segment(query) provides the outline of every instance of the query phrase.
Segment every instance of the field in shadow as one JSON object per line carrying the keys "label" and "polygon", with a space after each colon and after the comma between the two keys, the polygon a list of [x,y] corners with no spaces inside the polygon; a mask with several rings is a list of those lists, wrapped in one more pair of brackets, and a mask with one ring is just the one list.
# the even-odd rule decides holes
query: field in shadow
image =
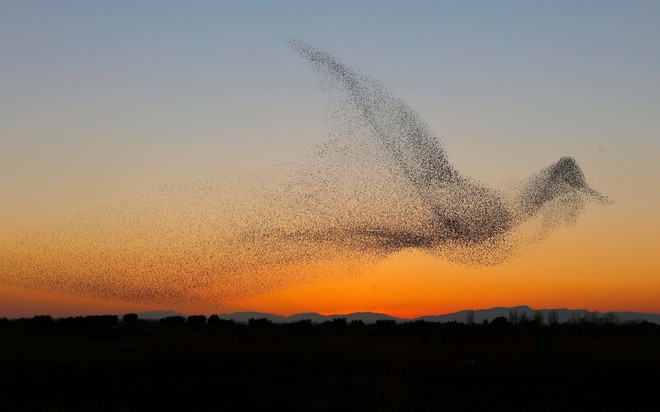
{"label": "field in shadow", "polygon": [[370,325],[338,319],[319,324],[308,321],[275,325],[261,318],[243,325],[213,317],[171,317],[158,322],[146,322],[129,315],[120,320],[115,316],[54,319],[47,317],[0,321],[0,410],[111,410],[116,411],[159,410],[303,410],[326,411],[348,410],[537,411],[657,411],[657,378],[660,374],[660,326],[651,323],[621,324],[602,322],[580,322],[546,325],[528,319],[514,324],[503,318],[484,324],[379,321]]}

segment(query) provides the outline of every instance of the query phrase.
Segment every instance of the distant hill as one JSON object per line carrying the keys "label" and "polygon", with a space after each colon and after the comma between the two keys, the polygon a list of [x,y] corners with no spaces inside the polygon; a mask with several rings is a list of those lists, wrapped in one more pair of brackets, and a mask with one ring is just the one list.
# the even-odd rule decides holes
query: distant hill
{"label": "distant hill", "polygon": [[[564,323],[572,320],[589,319],[597,319],[602,318],[607,315],[612,316],[620,322],[647,321],[660,324],[660,314],[629,312],[600,312],[596,311],[592,312],[584,309],[568,309],[564,308],[556,309],[541,309],[537,310],[533,309],[528,306],[519,306],[515,307],[497,307],[489,309],[474,310],[474,323],[480,323],[486,320],[491,321],[497,317],[502,316],[508,319],[511,315],[516,316],[519,320],[524,318],[532,320],[538,311],[546,323],[551,313],[556,312],[558,323]],[[447,322],[451,321],[466,322],[469,310],[460,311],[448,314],[432,316],[424,316],[417,319],[437,322]]]}
{"label": "distant hill", "polygon": [[[500,316],[507,318],[515,317],[519,320],[526,319],[533,319],[539,312],[546,323],[550,317],[551,313],[555,313],[559,323],[564,323],[573,320],[602,318],[607,315],[612,317],[621,322],[638,322],[645,321],[660,324],[660,314],[629,312],[593,312],[582,309],[533,309],[528,306],[518,306],[514,307],[498,307],[487,309],[473,310],[473,321],[481,324],[484,320],[491,321]],[[322,315],[317,313],[304,313],[285,316],[260,312],[241,312],[218,315],[223,319],[244,323],[248,322],[252,318],[256,319],[264,318],[276,323],[286,323],[304,320],[311,320],[314,324],[338,318],[346,318],[348,322],[355,320],[360,320],[366,323],[374,323],[379,320],[393,320],[397,322],[403,322],[419,320],[444,323],[449,322],[467,322],[469,310],[463,310],[454,313],[435,315],[427,315],[412,319],[397,318],[386,314],[367,312],[361,312],[345,314]]]}
{"label": "distant hill", "polygon": [[[660,324],[660,314],[631,312],[604,312],[590,311],[583,309],[535,309],[525,305],[513,307],[497,307],[486,309],[473,310],[473,321],[481,324],[484,320],[491,321],[498,317],[504,317],[508,319],[515,316],[518,320],[533,319],[539,312],[546,323],[554,311],[558,323],[584,319],[592,320],[609,316],[620,322],[638,322],[645,321]],[[219,315],[220,319],[231,320],[241,323],[247,323],[251,318],[258,319],[265,318],[274,323],[289,323],[304,320],[310,320],[314,323],[319,323],[338,318],[345,318],[349,323],[355,320],[360,320],[368,324],[381,320],[393,320],[397,322],[404,322],[420,320],[443,323],[450,322],[458,322],[463,323],[467,322],[469,309],[456,312],[436,315],[427,315],[412,319],[397,318],[386,314],[369,312],[361,312],[342,314],[323,315],[318,313],[303,313],[286,316],[261,312],[239,312]],[[149,311],[137,313],[140,319],[151,320],[158,320],[166,317],[177,316],[188,316],[171,310],[167,311]]]}
{"label": "distant hill", "polygon": [[[485,320],[491,321],[498,317],[502,316],[508,319],[513,316],[520,320],[525,319],[533,319],[539,312],[546,323],[553,312],[556,314],[558,323],[565,323],[573,320],[588,319],[598,319],[606,316],[610,316],[621,322],[646,321],[660,324],[660,314],[629,312],[593,312],[583,309],[568,309],[564,308],[556,309],[533,309],[528,306],[518,306],[514,307],[498,307],[487,309],[473,310],[475,323],[481,323]],[[424,320],[432,322],[466,322],[468,316],[469,310],[460,311],[448,314],[429,316],[423,316],[414,320]]]}

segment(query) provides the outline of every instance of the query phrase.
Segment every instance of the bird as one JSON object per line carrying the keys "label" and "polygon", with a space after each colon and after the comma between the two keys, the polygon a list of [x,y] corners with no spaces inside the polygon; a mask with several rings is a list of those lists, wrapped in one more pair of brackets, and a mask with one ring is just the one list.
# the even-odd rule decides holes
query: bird
{"label": "bird", "polygon": [[413,232],[392,230],[382,227],[365,227],[353,229],[354,234],[380,239],[382,247],[392,249],[414,247],[430,249],[442,245],[452,244],[467,247],[476,247],[503,237],[543,212],[549,203],[564,202],[579,210],[587,200],[607,204],[612,201],[587,185],[583,172],[575,159],[569,156],[562,157],[521,182],[513,192],[504,193],[462,173],[451,163],[441,142],[413,109],[400,98],[393,95],[383,84],[345,64],[336,57],[312,44],[299,39],[288,38],[289,46],[316,71],[327,90],[345,95],[344,103],[352,106],[353,112],[363,121],[405,178],[415,194],[431,210],[421,228]]}
{"label": "bird", "polygon": [[325,91],[341,96],[330,115],[345,128],[298,161],[273,170],[263,176],[249,176],[233,182],[203,182],[159,187],[141,196],[74,215],[50,227],[37,228],[0,243],[0,284],[128,301],[160,303],[229,302],[316,279],[349,276],[366,266],[407,250],[416,250],[472,266],[496,265],[510,258],[527,244],[543,239],[555,226],[574,223],[588,201],[609,204],[611,200],[590,187],[576,159],[566,155],[509,188],[495,188],[464,174],[451,162],[441,142],[417,113],[404,101],[378,81],[353,69],[326,51],[302,40],[288,39],[290,47],[315,70]]}

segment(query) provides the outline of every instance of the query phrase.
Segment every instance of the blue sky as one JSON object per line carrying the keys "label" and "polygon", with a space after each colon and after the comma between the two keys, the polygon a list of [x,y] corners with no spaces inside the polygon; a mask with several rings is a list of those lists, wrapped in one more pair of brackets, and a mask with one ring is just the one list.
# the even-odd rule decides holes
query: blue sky
{"label": "blue sky", "polygon": [[660,4],[655,2],[306,2],[194,2],[160,1],[66,2],[10,1],[0,3],[0,86],[3,96],[0,105],[0,187],[6,197],[0,215],[7,226],[21,216],[56,215],[76,207],[138,193],[155,185],[239,174],[284,161],[323,139],[322,96],[310,71],[287,48],[284,39],[296,36],[330,51],[349,64],[377,78],[416,108],[446,145],[450,157],[470,176],[497,181],[522,177],[564,155],[575,155],[595,187],[607,193],[622,190],[610,178],[640,167],[640,175],[628,177],[635,182],[660,175],[657,165],[660,95]]}

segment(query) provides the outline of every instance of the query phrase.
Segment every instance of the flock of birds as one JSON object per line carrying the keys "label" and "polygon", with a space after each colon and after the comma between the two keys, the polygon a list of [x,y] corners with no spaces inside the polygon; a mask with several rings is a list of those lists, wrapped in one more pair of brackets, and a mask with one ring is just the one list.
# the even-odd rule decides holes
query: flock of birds
{"label": "flock of birds", "polygon": [[503,262],[546,236],[556,226],[573,223],[589,200],[605,204],[610,201],[589,187],[578,164],[571,157],[562,158],[508,189],[495,189],[464,175],[450,162],[440,142],[414,110],[375,79],[357,72],[320,48],[299,40],[288,40],[291,47],[316,71],[323,90],[328,91],[327,114],[333,126],[326,142],[312,149],[305,158],[275,169],[267,175],[247,177],[231,183],[211,182],[165,186],[142,197],[78,215],[49,228],[18,235],[0,248],[0,284],[127,301],[167,303],[206,301],[227,302],[322,277],[354,275],[366,266],[411,247],[466,265],[491,265]]}

